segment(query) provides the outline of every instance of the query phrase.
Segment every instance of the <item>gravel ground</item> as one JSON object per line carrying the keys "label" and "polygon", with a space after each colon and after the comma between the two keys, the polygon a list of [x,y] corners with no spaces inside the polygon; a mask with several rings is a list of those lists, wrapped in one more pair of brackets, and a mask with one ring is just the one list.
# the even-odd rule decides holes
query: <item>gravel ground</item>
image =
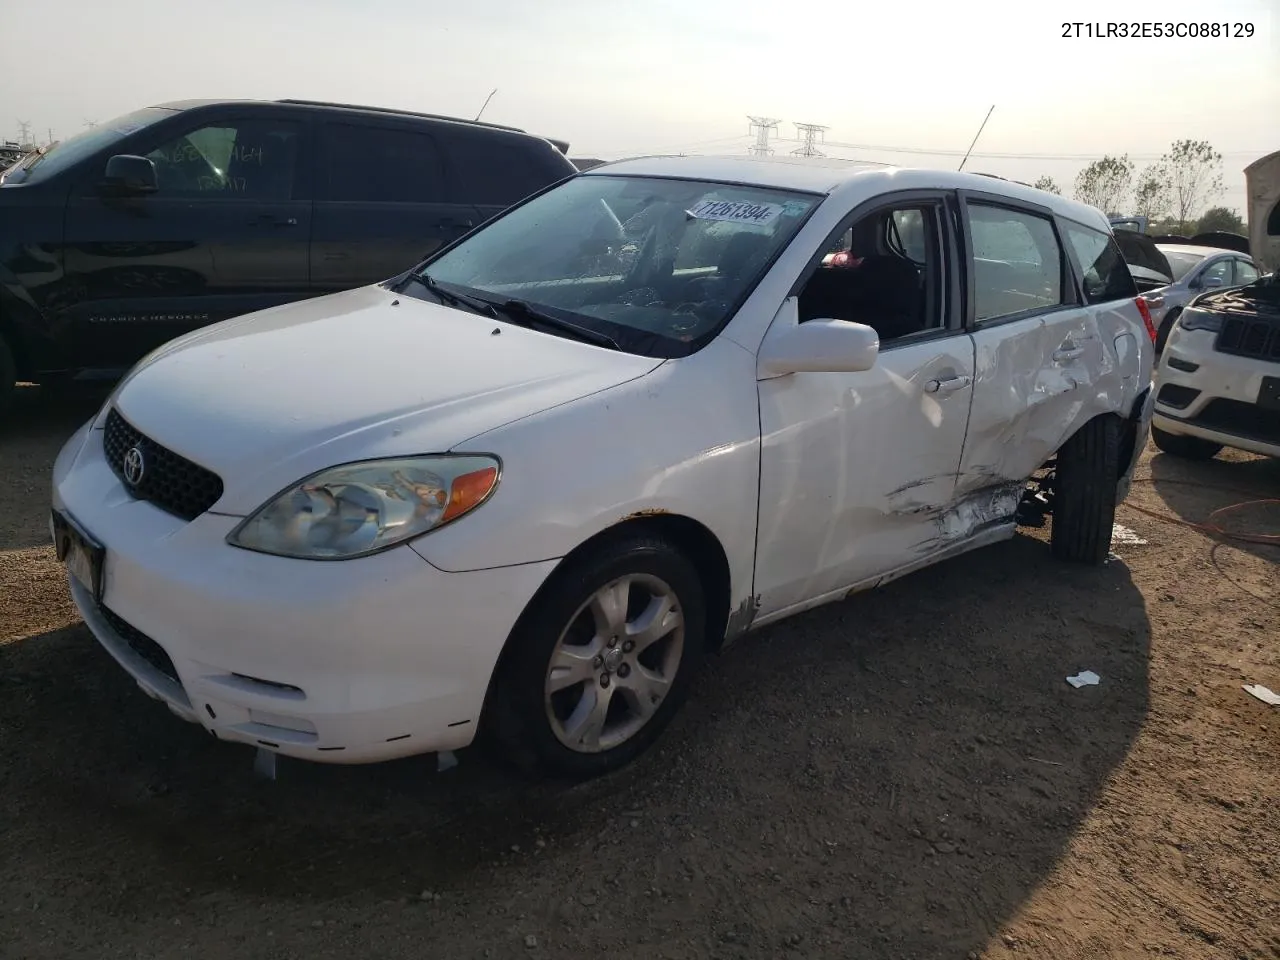
{"label": "gravel ground", "polygon": [[[282,761],[276,783],[254,780],[250,751],[213,740],[141,694],[92,639],[75,614],[46,535],[47,481],[57,448],[102,398],[50,399],[27,387],[0,438],[0,957],[352,958],[597,957],[608,951],[635,958],[1101,958],[1105,957],[1280,958],[1280,712],[1244,694],[1242,683],[1280,688],[1280,548],[1231,542],[1123,507],[1118,519],[1147,543],[1115,543],[1119,558],[1098,571],[1054,564],[1040,530],[752,635],[711,663],[660,746],[618,776],[576,786],[519,783],[470,750],[445,774],[421,759],[357,769]],[[1280,462],[1229,453],[1203,465],[1146,453],[1129,504],[1194,523],[1229,503],[1280,496]],[[1235,528],[1280,532],[1276,504],[1233,513]],[[1074,690],[1064,678],[1086,668],[1101,674],[1101,685]]]}

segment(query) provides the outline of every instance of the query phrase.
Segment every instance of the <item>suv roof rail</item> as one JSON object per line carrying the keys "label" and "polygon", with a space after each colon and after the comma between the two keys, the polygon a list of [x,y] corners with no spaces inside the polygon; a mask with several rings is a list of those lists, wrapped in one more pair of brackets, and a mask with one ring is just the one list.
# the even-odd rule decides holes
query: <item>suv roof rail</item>
{"label": "suv roof rail", "polygon": [[294,98],[284,98],[275,102],[286,104],[337,108],[431,119],[484,127],[520,133],[526,133],[522,129],[510,126],[443,115],[394,108]]}
{"label": "suv roof rail", "polygon": [[1016,183],[1023,186],[1033,187],[1034,186],[1023,181],[1013,179],[990,173],[975,171],[975,174],[995,179],[999,179],[1008,182]]}

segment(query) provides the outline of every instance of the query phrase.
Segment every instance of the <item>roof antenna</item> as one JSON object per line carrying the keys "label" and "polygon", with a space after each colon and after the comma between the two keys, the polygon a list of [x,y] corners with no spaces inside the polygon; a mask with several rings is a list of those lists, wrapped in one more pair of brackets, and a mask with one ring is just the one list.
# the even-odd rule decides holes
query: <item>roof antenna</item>
{"label": "roof antenna", "polygon": [[977,132],[958,168],[958,171],[962,171],[965,164],[971,152],[987,123],[991,114],[994,110],[994,105],[992,105]]}
{"label": "roof antenna", "polygon": [[476,116],[475,121],[479,121],[481,116],[488,105],[490,101],[497,92],[497,88],[495,88],[488,96]]}

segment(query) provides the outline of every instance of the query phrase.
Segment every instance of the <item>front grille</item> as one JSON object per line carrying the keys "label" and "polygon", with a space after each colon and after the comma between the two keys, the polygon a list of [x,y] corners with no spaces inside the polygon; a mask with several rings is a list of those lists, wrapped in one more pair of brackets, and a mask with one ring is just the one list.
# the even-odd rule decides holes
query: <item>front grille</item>
{"label": "front grille", "polygon": [[1175,384],[1163,384],[1160,390],[1157,399],[1159,403],[1177,409],[1184,409],[1199,396],[1201,391],[1197,389]]}
{"label": "front grille", "polygon": [[[223,483],[217,475],[148,438],[133,427],[114,408],[108,413],[104,433],[104,446],[106,457],[112,469],[133,495],[189,522],[210,509],[223,494]],[[143,466],[140,480],[135,484],[130,483],[125,473],[125,457],[135,447],[141,454]]]}
{"label": "front grille", "polygon": [[1268,320],[1256,320],[1227,316],[1213,346],[1218,352],[1276,362],[1280,362],[1280,323]]}
{"label": "front grille", "polygon": [[104,606],[99,606],[99,612],[115,632],[124,641],[129,648],[149,664],[176,682],[180,682],[176,669],[171,659],[160,645]]}
{"label": "front grille", "polygon": [[1208,403],[1199,415],[1187,421],[1207,428],[1236,436],[1272,443],[1280,443],[1280,411],[1271,411],[1250,403],[1220,398],[1216,398]]}

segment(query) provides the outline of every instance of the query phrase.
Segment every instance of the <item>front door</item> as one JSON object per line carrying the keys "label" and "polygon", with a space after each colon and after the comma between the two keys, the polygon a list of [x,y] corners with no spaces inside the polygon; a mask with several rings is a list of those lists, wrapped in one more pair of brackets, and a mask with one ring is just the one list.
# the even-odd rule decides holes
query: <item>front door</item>
{"label": "front door", "polygon": [[352,121],[325,123],[312,256],[312,283],[319,294],[382,281],[404,272],[472,228],[482,217],[475,205],[458,201],[436,138],[418,127]]}
{"label": "front door", "polygon": [[65,264],[69,289],[74,293],[65,318],[77,328],[75,362],[86,368],[116,368],[130,365],[155,346],[197,327],[309,295],[309,245],[312,208],[299,174],[305,127],[287,119],[231,118],[202,121],[197,127],[140,150],[156,165],[159,188],[153,195],[118,199],[101,196],[92,180],[75,188],[68,206],[65,236]]}
{"label": "front door", "polygon": [[[974,370],[973,342],[960,326],[950,207],[941,195],[911,194],[854,215],[816,255],[810,277],[774,320],[776,324],[832,317],[870,324],[881,334],[881,353],[873,369],[856,373],[800,373],[763,380],[758,383],[762,439],[759,522],[755,588],[761,605],[757,615],[768,616],[907,566],[944,548],[954,539],[956,520],[951,511],[968,420]],[[847,251],[848,256],[829,257],[830,250]]]}

